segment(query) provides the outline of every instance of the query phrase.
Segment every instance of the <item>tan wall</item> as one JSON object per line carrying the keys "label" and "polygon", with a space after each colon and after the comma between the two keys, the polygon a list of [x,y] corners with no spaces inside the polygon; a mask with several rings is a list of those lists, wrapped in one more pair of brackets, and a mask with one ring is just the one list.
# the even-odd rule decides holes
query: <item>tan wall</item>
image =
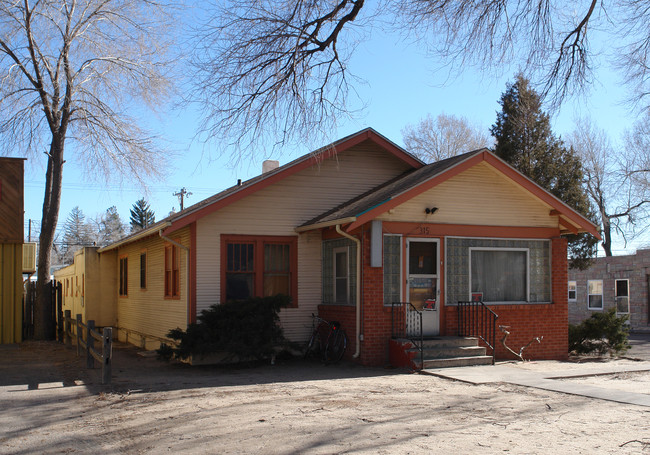
{"label": "tan wall", "polygon": [[[404,172],[409,167],[377,146],[368,147],[361,144],[354,153],[350,151],[342,153],[333,159],[326,160],[319,165],[306,169],[197,221],[197,313],[220,301],[220,234],[273,235],[285,236],[296,235],[295,228],[328,210]],[[317,305],[321,303],[321,237],[319,232],[300,234],[298,241],[298,307],[284,309],[281,313],[281,321],[286,336],[295,341],[302,341],[309,336],[311,321],[311,313],[317,313]]]}
{"label": "tan wall", "polygon": [[[75,252],[73,264],[58,270],[54,274],[54,278],[62,283],[63,289],[63,310],[70,310],[73,318],[78,314],[82,315],[82,321],[94,320],[97,327],[116,326],[115,276],[115,253],[111,252],[104,253],[100,256],[97,252],[97,248],[86,247]],[[67,294],[66,289],[67,283],[70,283]],[[102,268],[102,263],[108,265]]]}
{"label": "tan wall", "polygon": [[[117,300],[117,323],[120,340],[136,344],[148,349],[158,349],[160,342],[153,339],[144,339],[138,334],[145,334],[155,337],[166,338],[168,331],[178,327],[186,329],[188,308],[187,301],[187,253],[180,248],[180,299],[167,299],[164,295],[164,241],[155,235],[118,249],[114,263],[115,279],[114,295]],[[118,281],[119,258],[124,256],[128,257],[128,297],[118,297]],[[147,250],[147,289],[140,289],[140,252]],[[188,247],[190,246],[190,228],[184,228],[169,237]]]}
{"label": "tan wall", "polygon": [[[557,217],[548,216],[551,208],[485,163],[471,168],[402,204],[389,213],[385,213],[377,218],[386,221],[400,221],[430,223],[502,226],[557,227]],[[439,210],[433,215],[427,215],[424,210],[435,206]]]}
{"label": "tan wall", "polygon": [[22,341],[22,298],[23,294],[22,279],[22,243],[17,244],[0,244],[0,344],[4,344],[17,343]]}

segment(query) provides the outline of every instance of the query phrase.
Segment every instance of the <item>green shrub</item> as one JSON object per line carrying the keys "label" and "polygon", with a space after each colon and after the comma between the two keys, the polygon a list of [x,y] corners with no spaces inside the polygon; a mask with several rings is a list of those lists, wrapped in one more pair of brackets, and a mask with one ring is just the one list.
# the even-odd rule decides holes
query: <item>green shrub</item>
{"label": "green shrub", "polygon": [[628,350],[630,346],[628,342],[629,331],[629,327],[626,323],[629,318],[628,315],[621,316],[617,316],[615,308],[609,310],[601,313],[595,313],[588,319],[577,325],[569,324],[569,352],[573,352],[577,354],[584,354],[597,353],[599,356],[609,352],[611,357],[615,354],[623,354]]}
{"label": "green shrub", "polygon": [[179,342],[177,347],[162,346],[158,353],[161,358],[170,357],[170,348],[174,358],[180,359],[217,353],[227,354],[226,360],[233,361],[268,358],[279,348],[285,347],[289,344],[278,324],[280,309],[291,303],[288,296],[279,295],[274,297],[254,298],[242,301],[231,301],[221,304],[216,304],[201,312],[196,323],[190,324],[186,331],[179,328],[171,330],[167,336]]}

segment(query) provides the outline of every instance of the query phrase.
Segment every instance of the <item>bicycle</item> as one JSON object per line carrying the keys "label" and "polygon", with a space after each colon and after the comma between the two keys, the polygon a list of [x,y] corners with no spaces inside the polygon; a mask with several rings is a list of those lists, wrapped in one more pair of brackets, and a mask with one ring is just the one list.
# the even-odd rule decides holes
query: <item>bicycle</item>
{"label": "bicycle", "polygon": [[305,350],[304,357],[307,358],[312,352],[320,354],[321,359],[326,363],[335,363],[341,360],[347,348],[347,336],[345,332],[338,321],[329,322],[312,313],[312,334]]}

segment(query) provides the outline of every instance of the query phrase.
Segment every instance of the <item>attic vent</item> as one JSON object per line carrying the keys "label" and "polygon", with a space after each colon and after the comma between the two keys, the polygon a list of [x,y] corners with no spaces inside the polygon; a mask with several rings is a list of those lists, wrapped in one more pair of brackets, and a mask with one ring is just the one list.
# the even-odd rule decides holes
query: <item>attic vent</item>
{"label": "attic vent", "polygon": [[24,243],[23,246],[22,273],[34,273],[36,270],[36,242],[30,243]]}
{"label": "attic vent", "polygon": [[279,161],[275,160],[265,160],[263,163],[263,167],[262,172],[263,174],[278,168],[279,166]]}

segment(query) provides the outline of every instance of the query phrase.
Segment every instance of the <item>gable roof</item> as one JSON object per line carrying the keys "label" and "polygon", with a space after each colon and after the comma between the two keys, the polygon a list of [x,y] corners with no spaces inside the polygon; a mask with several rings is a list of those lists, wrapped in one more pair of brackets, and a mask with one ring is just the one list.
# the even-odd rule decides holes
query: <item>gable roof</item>
{"label": "gable roof", "polygon": [[399,205],[482,162],[486,162],[505,176],[551,207],[550,216],[557,216],[559,224],[567,231],[573,233],[588,232],[600,239],[598,229],[593,223],[485,148],[474,151],[433,163],[402,175],[309,221],[295,229],[299,232],[335,225],[345,225],[348,232]]}
{"label": "gable roof", "polygon": [[144,230],[137,232],[101,249],[100,252],[110,250],[147,236],[156,234],[162,229],[166,235],[187,226],[198,219],[210,214],[245,197],[296,173],[319,163],[366,141],[370,141],[381,147],[386,151],[415,169],[424,167],[425,163],[371,128],[366,128],[302,156],[284,165],[226,189],[191,206],[180,212],[170,215]]}

